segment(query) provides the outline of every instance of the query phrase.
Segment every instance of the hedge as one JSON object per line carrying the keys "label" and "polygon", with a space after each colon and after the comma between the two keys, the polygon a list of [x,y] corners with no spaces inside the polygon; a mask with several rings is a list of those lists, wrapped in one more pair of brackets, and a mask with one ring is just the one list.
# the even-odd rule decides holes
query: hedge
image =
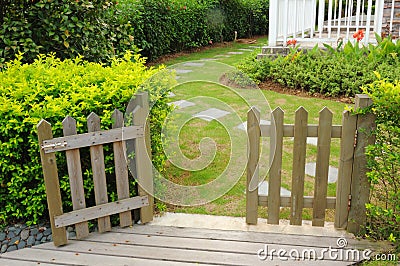
{"label": "hedge", "polygon": [[[46,208],[46,201],[36,128],[37,123],[43,118],[51,123],[55,137],[62,136],[62,121],[68,114],[77,120],[78,133],[87,132],[86,125],[86,117],[93,111],[101,117],[103,130],[112,127],[111,115],[115,107],[123,112],[130,99],[143,83],[156,73],[160,73],[161,68],[146,68],[144,59],[137,55],[126,53],[123,59],[114,59],[109,66],[88,62],[79,57],[73,59],[61,60],[52,55],[39,57],[31,64],[22,64],[21,56],[7,64],[7,68],[0,73],[0,150],[0,224],[20,220],[30,223],[36,223],[47,215]],[[155,104],[151,111],[151,119],[153,162],[157,168],[162,169],[165,160],[160,139],[161,125],[169,109],[166,103],[168,89],[174,84],[175,80],[171,75],[163,74],[156,86],[147,86],[151,99]],[[64,155],[61,151],[57,156],[64,209],[71,210],[71,204],[66,166]],[[83,165],[84,185],[88,203],[93,202],[93,187],[88,150],[82,149],[81,154]],[[113,175],[113,158],[110,152],[110,147],[105,146],[106,171],[108,182],[112,184],[115,179]],[[109,195],[112,200],[116,197],[115,188],[109,187]]]}

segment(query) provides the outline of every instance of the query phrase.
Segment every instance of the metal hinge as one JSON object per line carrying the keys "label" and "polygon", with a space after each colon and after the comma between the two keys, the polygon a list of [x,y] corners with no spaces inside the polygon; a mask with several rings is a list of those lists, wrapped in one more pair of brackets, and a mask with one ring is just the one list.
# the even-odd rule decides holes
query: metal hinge
{"label": "metal hinge", "polygon": [[357,144],[358,136],[358,130],[356,130],[355,133],[354,139],[354,143],[353,147],[355,148]]}
{"label": "metal hinge", "polygon": [[43,145],[40,147],[44,150],[54,149],[58,147],[65,147],[67,146],[67,142],[63,141],[65,142],[61,142],[52,144]]}
{"label": "metal hinge", "polygon": [[350,210],[351,204],[351,200],[352,196],[351,193],[348,197],[348,212]]}

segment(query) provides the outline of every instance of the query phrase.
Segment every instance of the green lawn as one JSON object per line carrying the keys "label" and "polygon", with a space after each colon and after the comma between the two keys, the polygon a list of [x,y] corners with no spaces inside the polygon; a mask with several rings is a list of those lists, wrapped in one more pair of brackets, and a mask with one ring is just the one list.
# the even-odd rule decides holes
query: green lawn
{"label": "green lawn", "polygon": [[[226,57],[218,56],[218,62],[208,62],[196,72],[193,68],[185,68],[184,62],[197,60],[205,58],[212,58],[216,55],[221,55],[239,49],[245,49],[250,45],[238,43],[219,48],[210,49],[176,58],[165,64],[178,70],[194,70],[184,74],[177,73],[180,78],[177,86],[172,89],[175,96],[170,101],[187,100],[192,102],[196,105],[176,110],[171,118],[178,127],[171,129],[170,135],[179,135],[179,139],[168,140],[170,150],[180,149],[184,157],[178,158],[175,153],[168,154],[172,159],[166,165],[166,178],[176,184],[187,186],[196,186],[208,184],[220,176],[231,176],[225,180],[230,180],[233,170],[237,176],[237,183],[223,196],[207,204],[191,207],[183,207],[168,205],[169,211],[234,216],[245,216],[245,165],[247,146],[246,133],[235,126],[246,120],[246,114],[250,106],[255,105],[262,110],[262,120],[270,110],[279,106],[285,111],[285,123],[293,123],[295,110],[300,106],[305,107],[309,114],[309,124],[318,124],[318,114],[321,109],[326,106],[333,112],[333,124],[340,124],[342,113],[346,104],[334,101],[315,98],[307,98],[282,94],[273,91],[254,89],[231,89],[216,83],[211,75],[217,76],[220,71],[229,71],[233,68],[222,64],[233,65],[251,52],[236,54]],[[291,190],[291,178],[293,142],[290,138],[285,138],[284,145],[282,176],[282,187]],[[193,118],[192,114],[210,108],[217,108],[232,112],[219,121],[208,122],[198,118]],[[330,165],[337,167],[339,159],[339,143],[338,139],[333,139],[332,144]],[[307,162],[315,162],[317,149],[315,145],[307,145]],[[305,190],[306,195],[313,195],[314,178],[306,175]],[[197,159],[207,167],[195,171],[185,170],[190,169],[190,160]],[[261,165],[260,174],[266,176],[268,161],[268,144],[263,153],[267,155]],[[328,184],[328,196],[335,196],[336,184]],[[312,219],[312,210],[304,209],[303,219]],[[281,210],[281,218],[289,218],[289,211],[286,207]],[[333,221],[333,211],[327,211],[327,219]],[[266,210],[260,208],[260,216],[266,218]],[[224,170],[229,167],[234,169],[230,172]],[[200,81],[208,78],[214,82]],[[269,144],[267,139],[263,143]],[[212,140],[207,139],[200,143],[206,137]],[[262,44],[266,39],[261,39]],[[208,69],[212,69],[208,75]],[[238,153],[238,156],[231,156]]]}

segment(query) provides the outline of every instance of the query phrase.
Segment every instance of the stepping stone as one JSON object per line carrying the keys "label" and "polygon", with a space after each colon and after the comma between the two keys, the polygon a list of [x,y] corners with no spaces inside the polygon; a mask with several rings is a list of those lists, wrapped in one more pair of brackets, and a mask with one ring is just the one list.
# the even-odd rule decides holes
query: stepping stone
{"label": "stepping stone", "polygon": [[[235,127],[238,128],[238,129],[246,131],[247,129],[247,121],[243,123],[238,125],[238,126]],[[261,120],[260,123],[262,125],[271,125],[271,121],[265,120]]]}
{"label": "stepping stone", "polygon": [[204,65],[204,63],[189,62],[186,63],[182,65],[184,66],[195,67],[203,67]]}
{"label": "stepping stone", "polygon": [[250,48],[255,49],[262,48],[260,46],[247,46]]}
{"label": "stepping stone", "polygon": [[[269,183],[267,181],[263,181],[260,185],[258,189],[258,190],[259,195],[267,196],[268,194],[268,188]],[[283,196],[291,196],[291,191],[288,190],[282,187],[280,189],[280,195]]]}
{"label": "stepping stone", "polygon": [[167,97],[175,97],[176,96],[173,92],[169,92]]}
{"label": "stepping stone", "polygon": [[238,49],[238,50],[243,51],[253,51],[253,49],[249,49],[243,48],[242,49]]}
{"label": "stepping stone", "polygon": [[210,109],[203,111],[193,115],[193,117],[196,117],[202,119],[206,121],[212,121],[212,120],[220,118],[229,114],[231,113],[229,112],[215,108],[210,108]]}
{"label": "stepping stone", "polygon": [[196,105],[195,104],[195,103],[184,100],[180,100],[178,101],[173,102],[167,104],[169,105],[173,105],[180,109],[192,106]]}
{"label": "stepping stone", "polygon": [[176,76],[175,79],[178,80],[182,77],[180,76]]}
{"label": "stepping stone", "polygon": [[[317,144],[318,138],[316,137],[307,137],[307,144],[308,144],[312,145],[317,146]],[[295,139],[292,137],[291,140],[292,141]]]}
{"label": "stepping stone", "polygon": [[222,57],[227,57],[227,58],[232,56],[228,55],[216,55],[213,57],[219,57],[217,58]]}
{"label": "stepping stone", "polygon": [[200,60],[207,61],[215,61],[219,59],[215,58],[203,58]]}
{"label": "stepping stone", "polygon": [[233,55],[239,55],[244,53],[242,52],[228,52],[228,54]]}
{"label": "stepping stone", "polygon": [[178,69],[175,69],[177,74],[184,74],[189,73],[194,71],[192,70]]}
{"label": "stepping stone", "polygon": [[[337,181],[338,175],[338,169],[335,167],[329,166],[328,175],[328,183],[334,183]],[[316,163],[314,162],[310,162],[312,163],[307,163],[305,166],[305,172],[307,175],[315,177],[316,167]]]}

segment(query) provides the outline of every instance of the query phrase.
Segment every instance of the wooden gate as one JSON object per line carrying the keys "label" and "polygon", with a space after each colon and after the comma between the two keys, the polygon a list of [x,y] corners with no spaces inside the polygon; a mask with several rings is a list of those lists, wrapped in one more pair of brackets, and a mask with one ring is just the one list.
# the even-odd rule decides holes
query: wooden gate
{"label": "wooden gate", "polygon": [[[313,226],[324,226],[326,209],[335,209],[335,228],[347,228],[348,232],[356,233],[366,221],[366,210],[365,205],[369,199],[369,183],[366,174],[366,159],[364,151],[366,146],[375,142],[371,131],[375,128],[373,115],[367,114],[361,114],[355,115],[348,111],[344,111],[342,119],[342,125],[332,125],[332,112],[326,107],[319,112],[319,125],[309,125],[307,121],[308,113],[302,106],[296,112],[294,125],[284,124],[284,112],[278,107],[272,113],[271,125],[260,124],[260,113],[254,106],[248,113],[247,129],[249,141],[249,154],[247,170],[246,209],[246,223],[251,224],[257,224],[258,206],[268,206],[268,224],[278,224],[280,207],[290,207],[290,225],[302,225],[302,208],[313,208]],[[280,196],[283,137],[294,137],[292,180],[292,191],[290,196]],[[258,195],[258,187],[259,177],[258,171],[260,158],[260,137],[270,137],[271,147],[272,162],[269,171],[269,177],[268,196]],[[314,190],[314,196],[304,196],[304,186],[307,137],[318,137],[316,170]],[[327,197],[328,175],[331,138],[340,138],[340,156],[338,176],[336,191],[336,197]],[[368,95],[356,95],[355,110],[370,106],[372,102]]]}
{"label": "wooden gate", "polygon": [[[100,127],[100,117],[92,112],[87,119],[88,133],[77,135],[76,122],[72,117],[68,116],[62,121],[64,137],[53,138],[51,126],[47,121],[43,120],[37,125],[41,158],[54,244],[58,246],[67,244],[66,226],[75,225],[77,240],[89,235],[88,220],[97,219],[99,233],[111,230],[110,214],[119,214],[121,227],[132,226],[131,210],[140,208],[140,216],[142,224],[151,221],[153,217],[153,200],[152,196],[153,188],[152,167],[151,160],[149,127],[146,121],[149,112],[148,97],[147,93],[138,94],[128,105],[127,112],[133,113],[133,126],[124,126],[123,113],[116,109],[112,115],[113,121],[113,129],[102,131]],[[59,180],[58,176],[55,152],[65,151],[72,198],[73,212],[63,213]],[[79,148],[90,147],[91,164],[93,175],[94,189],[96,206],[86,207]],[[108,202],[107,188],[103,149],[103,144],[113,143],[113,147],[118,201]],[[124,144],[128,140],[132,140],[134,144],[135,166],[135,177],[140,185],[138,189],[139,196],[129,198],[130,193],[127,163]]]}

